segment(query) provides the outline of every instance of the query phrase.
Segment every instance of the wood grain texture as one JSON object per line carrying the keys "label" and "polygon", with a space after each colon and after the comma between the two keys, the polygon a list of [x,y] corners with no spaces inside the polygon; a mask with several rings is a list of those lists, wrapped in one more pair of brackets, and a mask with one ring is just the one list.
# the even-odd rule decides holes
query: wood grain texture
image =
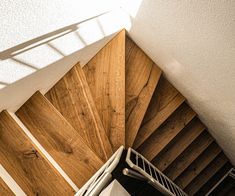
{"label": "wood grain texture", "polygon": [[204,170],[185,188],[186,193],[187,193],[190,195],[194,195],[211,177],[225,165],[228,161],[228,160],[224,154],[225,153],[221,152]]}
{"label": "wood grain texture", "polygon": [[162,123],[164,123],[169,116],[185,101],[185,99],[164,77],[161,77],[156,89],[155,90],[142,123],[135,140],[133,146],[136,150],[157,128],[159,128]]}
{"label": "wood grain texture", "polygon": [[14,194],[3,180],[4,179],[0,178],[0,195],[3,196],[14,196]]}
{"label": "wood grain texture", "polygon": [[175,183],[183,189],[202,171],[221,151],[221,149],[214,141],[205,151],[200,154],[198,158],[184,171],[181,175],[176,178]]}
{"label": "wood grain texture", "polygon": [[151,100],[145,116],[144,115],[143,124],[144,124],[149,121],[161,111],[173,100],[175,96],[179,93],[175,87],[162,75],[158,83],[157,87],[154,92],[153,96]]}
{"label": "wood grain texture", "polygon": [[195,159],[213,142],[213,138],[211,137],[207,131],[203,131],[203,133],[199,135],[199,137],[190,144],[177,158],[172,164],[170,164],[164,172],[170,179],[174,181]]}
{"label": "wood grain texture", "polygon": [[7,112],[3,111],[0,115],[0,160],[1,164],[27,195],[70,195],[74,194],[73,190],[60,174],[47,161],[41,154],[41,152],[35,147],[33,145],[29,139],[24,133],[23,131]]}
{"label": "wood grain texture", "polygon": [[103,163],[99,157],[90,149],[79,134],[53,106],[40,92],[36,92],[16,113],[20,119],[31,132],[33,135],[61,167],[68,175],[74,182],[79,188],[101,167]]}
{"label": "wood grain texture", "polygon": [[180,132],[196,115],[196,113],[185,103],[168,118],[166,122],[153,133],[137,150],[138,151],[146,157],[150,161],[156,156],[175,138]]}
{"label": "wood grain texture", "polygon": [[206,193],[208,193],[217,183],[233,166],[232,167],[231,163],[227,162],[219,171],[214,174],[216,175],[214,175],[199,189],[195,195],[206,195]]}
{"label": "wood grain texture", "polygon": [[205,131],[205,127],[198,118],[196,118],[192,120],[189,125],[185,127],[181,134],[177,135],[176,137],[170,145],[167,145],[165,149],[157,156],[156,156],[152,162],[160,171],[164,171],[183,151],[201,134],[204,129]]}
{"label": "wood grain texture", "polygon": [[126,68],[125,66],[126,74],[125,99],[126,111],[125,109],[126,131],[126,147],[131,147],[132,146],[145,114],[154,91],[161,75],[161,70],[157,66],[130,38],[126,37],[125,58]]}
{"label": "wood grain texture", "polygon": [[125,30],[123,30],[115,37],[102,49],[83,67],[84,72],[94,100],[97,108],[104,127],[110,140],[113,150],[116,151],[121,145],[125,145]]}
{"label": "wood grain texture", "polygon": [[100,118],[94,102],[88,85],[84,74],[79,64],[76,64],[59,82],[46,93],[47,98],[74,128],[82,137],[88,146],[93,149],[99,157],[103,160],[107,160],[112,154],[112,148]]}

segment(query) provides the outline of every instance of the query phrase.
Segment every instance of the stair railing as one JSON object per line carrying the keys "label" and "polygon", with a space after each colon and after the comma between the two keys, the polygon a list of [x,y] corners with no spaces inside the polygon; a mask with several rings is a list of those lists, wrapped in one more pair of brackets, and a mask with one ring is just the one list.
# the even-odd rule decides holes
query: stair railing
{"label": "stair railing", "polygon": [[129,148],[127,153],[126,160],[126,161],[130,167],[141,174],[148,182],[150,184],[158,190],[165,195],[174,196],[187,196],[187,194],[179,187],[165,175],[153,165],[143,156],[142,155],[131,148]]}
{"label": "stair railing", "polygon": [[124,146],[120,146],[119,148],[104,165],[90,178],[87,182],[75,195],[76,196],[91,196],[96,195],[101,191],[103,187],[109,183],[111,181],[112,177],[111,172],[115,169],[119,162],[123,151],[124,150]]}
{"label": "stair railing", "polygon": [[[130,168],[123,168],[123,174],[132,178],[134,178],[142,181],[146,181],[152,186],[165,195],[172,196],[188,196],[185,192],[166,176],[153,165],[144,157],[142,155],[131,148],[129,148],[127,152],[126,158],[125,160],[127,164],[128,164]],[[102,190],[107,185],[111,182],[112,178],[112,173],[117,166],[120,161],[122,154],[124,150],[124,146],[121,146],[112,156],[89,180],[76,194],[75,196],[95,196],[99,194]]]}

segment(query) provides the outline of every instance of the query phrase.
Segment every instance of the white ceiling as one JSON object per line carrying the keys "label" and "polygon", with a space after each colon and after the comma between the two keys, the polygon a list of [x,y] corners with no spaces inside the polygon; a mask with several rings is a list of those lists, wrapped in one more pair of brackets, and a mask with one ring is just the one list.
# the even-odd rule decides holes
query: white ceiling
{"label": "white ceiling", "polygon": [[122,6],[125,11],[130,14],[132,26],[129,31],[130,35],[137,43],[162,69],[168,78],[188,100],[190,104],[196,111],[202,120],[209,128],[211,133],[216,139],[231,160],[235,165],[235,1],[231,0],[224,1],[220,0],[207,1],[199,0],[184,0],[180,1],[176,0],[167,1],[159,0],[140,0],[136,1],[128,0]]}

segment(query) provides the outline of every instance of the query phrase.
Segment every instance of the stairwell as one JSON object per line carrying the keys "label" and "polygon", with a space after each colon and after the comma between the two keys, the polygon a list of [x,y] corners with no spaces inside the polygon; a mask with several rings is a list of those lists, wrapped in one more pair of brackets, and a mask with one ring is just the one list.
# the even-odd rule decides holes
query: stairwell
{"label": "stairwell", "polygon": [[[120,146],[131,147],[139,152],[187,193],[191,195],[203,195],[217,182],[218,176],[224,174],[231,169],[232,165],[192,108],[188,104],[186,98],[169,82],[160,69],[128,36],[123,29],[82,68],[78,63],[67,73],[44,95],[39,91],[35,92],[18,110],[15,114],[34,137],[56,162],[77,187],[81,188],[98,169],[105,163]],[[0,112],[0,163],[27,195],[74,195],[76,191],[53,165],[38,147],[28,136],[6,110]],[[0,185],[0,195],[15,195],[1,178]]]}

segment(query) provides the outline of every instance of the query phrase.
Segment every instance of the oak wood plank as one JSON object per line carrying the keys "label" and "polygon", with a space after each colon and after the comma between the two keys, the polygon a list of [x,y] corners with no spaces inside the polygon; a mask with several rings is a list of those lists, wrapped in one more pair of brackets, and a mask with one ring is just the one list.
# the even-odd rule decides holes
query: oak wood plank
{"label": "oak wood plank", "polygon": [[178,91],[164,76],[165,75],[161,75],[160,79],[156,88],[153,95],[148,108],[145,117],[144,115],[143,124],[144,124],[153,118],[157,113],[165,108],[173,99],[179,92]]}
{"label": "oak wood plank", "polygon": [[156,156],[152,162],[157,168],[161,171],[165,170],[187,147],[201,134],[204,129],[205,131],[205,127],[198,118],[195,118],[189,125],[185,127],[185,128],[182,132],[182,134],[179,134],[173,142],[169,145],[157,156]]}
{"label": "oak wood plank", "polygon": [[61,167],[68,175],[79,188],[101,167],[103,163],[99,157],[88,147],[84,140],[79,134],[54,107],[40,92],[36,92],[16,113],[20,119],[31,132],[33,135]]}
{"label": "oak wood plank", "polygon": [[170,179],[174,181],[195,159],[213,142],[213,139],[207,131],[203,131],[184,151],[169,165],[164,171],[164,172]]}
{"label": "oak wood plank", "polygon": [[157,128],[159,128],[161,124],[165,122],[168,117],[185,101],[185,99],[164,77],[161,77],[156,89],[153,95],[142,123],[135,140],[133,146],[136,150]]}
{"label": "oak wood plank", "polygon": [[110,42],[93,57],[83,68],[87,81],[97,108],[104,127],[110,140],[113,150],[116,151],[121,145],[125,145],[125,30],[122,30],[118,35],[113,38]]}
{"label": "oak wood plank", "polygon": [[194,195],[209,179],[218,171],[228,162],[228,160],[224,154],[225,153],[221,152],[204,170],[200,172],[200,173],[185,189],[186,193],[187,193],[190,195]]}
{"label": "oak wood plank", "polygon": [[8,112],[4,111],[0,113],[0,163],[12,177],[27,195],[70,195],[75,194],[73,190],[70,186],[65,180],[58,172],[43,156],[39,150],[32,143],[29,138],[25,135],[23,131],[9,114]]}
{"label": "oak wood plank", "polygon": [[148,106],[154,91],[161,75],[161,70],[157,66],[129,37],[126,37],[125,58],[126,68],[125,66],[126,72],[126,83],[125,90],[126,94],[125,99],[126,108],[125,112],[126,128],[126,147],[131,147],[132,146],[143,119]]}
{"label": "oak wood plank", "polygon": [[185,103],[177,110],[171,115],[169,119],[150,136],[137,150],[138,151],[146,157],[150,161],[156,156],[175,138],[182,130],[196,115],[196,113]]}
{"label": "oak wood plank", "polygon": [[0,178],[0,195],[5,196],[14,196],[14,194],[11,190],[3,180],[4,179]]}
{"label": "oak wood plank", "polygon": [[181,175],[176,178],[175,183],[183,189],[202,171],[221,151],[221,148],[214,142],[211,144],[210,144],[208,148],[203,152],[199,156]]}
{"label": "oak wood plank", "polygon": [[45,94],[47,98],[74,128],[82,137],[86,143],[98,156],[104,160],[107,160],[112,154],[112,148],[100,118],[94,102],[88,85],[84,74],[78,62],[56,85],[55,85]]}

